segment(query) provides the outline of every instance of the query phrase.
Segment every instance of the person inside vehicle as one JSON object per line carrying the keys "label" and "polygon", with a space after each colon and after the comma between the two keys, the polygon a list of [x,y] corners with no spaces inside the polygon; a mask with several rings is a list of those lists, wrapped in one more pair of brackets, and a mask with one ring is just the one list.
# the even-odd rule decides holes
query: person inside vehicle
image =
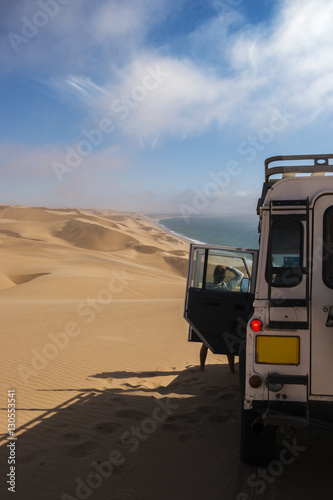
{"label": "person inside vehicle", "polygon": [[[232,291],[241,281],[244,276],[242,272],[236,269],[231,266],[227,266],[217,265],[214,270],[213,277],[214,281],[213,283],[209,282],[206,283],[206,288],[220,289],[226,291]],[[234,277],[227,281],[225,281],[226,273],[227,270],[231,271],[234,275]]]}
{"label": "person inside vehicle", "polygon": [[[206,288],[211,289],[220,289],[226,291],[232,291],[241,281],[244,276],[242,272],[236,269],[231,266],[227,266],[217,265],[214,270],[213,277],[214,281],[213,283],[209,282],[206,283]],[[201,371],[204,371],[206,359],[208,351],[208,347],[203,343],[200,352],[200,367]],[[230,370],[231,373],[235,373],[234,364],[234,354],[227,354],[228,361]],[[225,282],[226,272],[227,270],[231,271],[235,276],[229,280]]]}

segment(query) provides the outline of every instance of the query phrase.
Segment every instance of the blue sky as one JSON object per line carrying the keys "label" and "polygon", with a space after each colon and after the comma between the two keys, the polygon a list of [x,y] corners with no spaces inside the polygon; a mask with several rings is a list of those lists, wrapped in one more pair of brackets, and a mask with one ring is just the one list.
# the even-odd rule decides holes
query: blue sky
{"label": "blue sky", "polygon": [[328,0],[18,0],[2,0],[0,7],[0,100],[2,116],[0,134],[1,203],[56,207],[107,208],[148,213],[219,214],[253,214],[263,180],[263,162],[266,157],[283,154],[332,153],[331,140],[333,133],[333,2]]}

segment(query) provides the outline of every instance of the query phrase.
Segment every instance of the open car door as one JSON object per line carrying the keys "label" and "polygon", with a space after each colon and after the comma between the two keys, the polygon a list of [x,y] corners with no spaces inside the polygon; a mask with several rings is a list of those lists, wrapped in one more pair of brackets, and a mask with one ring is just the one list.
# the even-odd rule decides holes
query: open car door
{"label": "open car door", "polygon": [[[246,338],[246,327],[248,320],[252,314],[258,251],[253,250],[229,248],[191,244],[184,316],[190,326],[189,333],[189,341],[203,342],[214,354],[238,354],[240,343]],[[222,284],[217,283],[216,276],[217,266],[225,268],[226,274]]]}

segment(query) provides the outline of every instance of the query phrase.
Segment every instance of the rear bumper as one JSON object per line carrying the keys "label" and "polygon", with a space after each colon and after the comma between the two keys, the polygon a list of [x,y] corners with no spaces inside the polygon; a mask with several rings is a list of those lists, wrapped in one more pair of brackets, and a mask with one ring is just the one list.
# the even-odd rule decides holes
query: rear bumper
{"label": "rear bumper", "polygon": [[285,426],[299,428],[305,428],[314,425],[326,430],[333,431],[333,402],[326,402],[310,401],[306,403],[278,401],[280,402],[257,401],[253,401],[253,407],[258,415],[256,422],[257,428],[269,426]]}

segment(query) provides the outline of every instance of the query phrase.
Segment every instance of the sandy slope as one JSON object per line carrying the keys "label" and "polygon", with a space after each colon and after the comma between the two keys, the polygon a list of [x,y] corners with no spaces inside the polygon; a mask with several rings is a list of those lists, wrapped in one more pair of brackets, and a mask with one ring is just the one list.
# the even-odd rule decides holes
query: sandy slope
{"label": "sandy slope", "polygon": [[[2,348],[1,367],[1,435],[0,450],[1,498],[15,498],[19,500],[43,500],[83,498],[114,500],[158,500],[235,499],[330,498],[331,440],[307,432],[297,438],[306,448],[292,464],[262,484],[257,482],[257,470],[239,463],[240,399],[237,376],[229,374],[224,356],[209,356],[206,373],[198,372],[198,345],[186,343],[187,327],[182,318],[188,253],[188,244],[161,230],[144,217],[99,210],[90,211],[0,206],[0,307]],[[17,406],[16,495],[8,492],[5,482],[8,471],[7,389],[15,389]],[[308,468],[318,477],[315,483],[307,479]]]}

